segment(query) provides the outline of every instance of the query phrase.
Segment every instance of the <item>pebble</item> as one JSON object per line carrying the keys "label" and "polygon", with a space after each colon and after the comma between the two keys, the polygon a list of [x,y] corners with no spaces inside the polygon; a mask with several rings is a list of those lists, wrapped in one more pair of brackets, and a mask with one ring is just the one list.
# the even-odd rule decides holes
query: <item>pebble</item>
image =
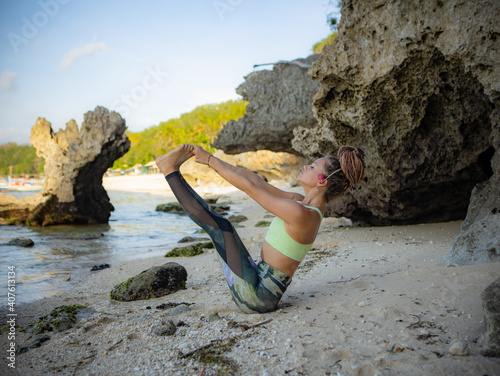
{"label": "pebble", "polygon": [[449,349],[450,354],[460,356],[467,356],[469,353],[469,349],[467,344],[463,342],[459,341],[457,341],[452,344]]}
{"label": "pebble", "polygon": [[361,302],[360,302],[356,305],[360,307],[365,307],[370,305],[371,304],[367,301],[363,301]]}

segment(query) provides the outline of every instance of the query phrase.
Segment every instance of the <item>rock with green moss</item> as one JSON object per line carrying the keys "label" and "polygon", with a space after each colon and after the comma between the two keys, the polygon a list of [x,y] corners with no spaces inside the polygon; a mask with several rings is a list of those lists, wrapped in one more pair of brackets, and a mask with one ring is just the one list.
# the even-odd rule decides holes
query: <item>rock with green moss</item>
{"label": "rock with green moss", "polygon": [[255,224],[255,227],[269,227],[271,223],[272,222],[262,220]]}
{"label": "rock with green moss", "polygon": [[160,204],[156,207],[156,211],[160,211],[165,212],[176,214],[185,214],[185,212],[181,206],[178,202],[171,202],[164,204]]}
{"label": "rock with green moss", "polygon": [[94,313],[96,311],[83,305],[76,304],[69,306],[65,305],[56,308],[46,315],[27,327],[26,331],[33,337],[40,334],[51,331],[63,331],[72,327],[76,322],[77,318],[86,312],[87,313]]}
{"label": "rock with green moss", "polygon": [[127,280],[115,286],[110,293],[111,299],[122,301],[128,301],[143,300],[161,297],[185,288],[187,277],[187,271],[181,264],[170,262],[160,266],[156,266],[144,271],[138,275]]}
{"label": "rock with green moss", "polygon": [[164,256],[166,257],[192,257],[203,253],[203,249],[210,249],[214,248],[213,242],[205,242],[203,243],[198,243],[190,245],[183,247],[175,247]]}
{"label": "rock with green moss", "polygon": [[228,220],[232,223],[240,223],[248,220],[248,218],[246,216],[242,215],[232,215],[228,217]]}

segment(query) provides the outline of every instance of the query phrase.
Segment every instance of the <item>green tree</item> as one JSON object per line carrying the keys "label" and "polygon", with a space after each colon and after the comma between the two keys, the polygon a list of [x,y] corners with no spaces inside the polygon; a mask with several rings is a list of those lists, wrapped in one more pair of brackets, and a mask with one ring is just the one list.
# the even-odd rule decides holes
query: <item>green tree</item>
{"label": "green tree", "polygon": [[138,163],[145,164],[156,159],[157,156],[164,154],[183,143],[187,143],[199,145],[210,151],[213,151],[211,144],[217,134],[228,121],[233,119],[235,120],[245,115],[247,102],[240,100],[231,100],[223,103],[202,105],[187,113],[183,114],[178,118],[171,119],[137,133],[127,132],[127,135],[131,141],[131,146],[129,152],[115,162],[112,168],[129,168]]}
{"label": "green tree", "polygon": [[18,145],[15,143],[8,143],[6,144],[0,145],[0,175],[6,176],[10,173],[15,174],[34,174],[43,172],[44,161],[43,158],[37,157],[35,148],[30,145]]}

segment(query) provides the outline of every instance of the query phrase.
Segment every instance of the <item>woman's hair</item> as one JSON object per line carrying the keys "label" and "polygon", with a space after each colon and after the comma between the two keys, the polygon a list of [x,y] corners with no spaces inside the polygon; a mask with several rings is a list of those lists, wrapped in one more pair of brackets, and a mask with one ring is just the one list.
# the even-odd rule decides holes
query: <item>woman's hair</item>
{"label": "woman's hair", "polygon": [[328,161],[330,162],[327,166],[326,176],[328,176],[335,171],[341,169],[329,178],[324,195],[325,201],[328,202],[340,196],[350,188],[353,189],[355,185],[361,181],[365,175],[364,153],[362,149],[352,146],[342,146],[338,151],[337,156],[332,155],[327,157]]}

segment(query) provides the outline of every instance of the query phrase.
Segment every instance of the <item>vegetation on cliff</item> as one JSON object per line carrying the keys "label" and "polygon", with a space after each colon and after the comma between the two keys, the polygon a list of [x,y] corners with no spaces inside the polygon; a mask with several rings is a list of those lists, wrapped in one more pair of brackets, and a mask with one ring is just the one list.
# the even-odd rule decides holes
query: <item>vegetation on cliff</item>
{"label": "vegetation on cliff", "polygon": [[312,48],[314,54],[320,54],[325,46],[329,44],[332,44],[335,39],[337,36],[337,31],[335,31],[327,37],[320,41],[314,44]]}

